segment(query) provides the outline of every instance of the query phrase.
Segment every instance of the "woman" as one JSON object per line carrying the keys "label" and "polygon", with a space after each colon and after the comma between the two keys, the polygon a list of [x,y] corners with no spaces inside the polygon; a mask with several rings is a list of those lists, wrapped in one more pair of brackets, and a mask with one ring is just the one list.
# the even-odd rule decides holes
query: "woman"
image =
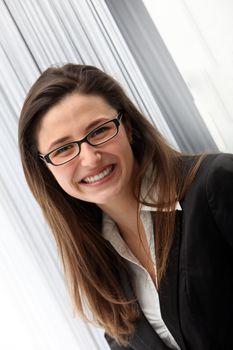
{"label": "woman", "polygon": [[233,348],[231,333],[233,314],[233,268],[232,248],[233,242],[233,156],[229,154],[195,155],[185,155],[172,149],[158,132],[137,109],[115,80],[100,70],[91,66],[68,64],[59,68],[49,68],[42,74],[29,91],[22,110],[19,123],[19,143],[22,162],[27,182],[54,234],[63,264],[68,288],[76,310],[84,319],[88,320],[85,310],[90,309],[94,322],[105,329],[105,335],[111,349],[173,349],[206,350]]}

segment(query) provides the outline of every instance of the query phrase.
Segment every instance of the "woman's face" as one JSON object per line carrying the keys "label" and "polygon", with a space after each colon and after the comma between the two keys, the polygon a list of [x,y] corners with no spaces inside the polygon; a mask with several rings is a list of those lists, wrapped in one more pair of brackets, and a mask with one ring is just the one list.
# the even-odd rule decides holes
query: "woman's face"
{"label": "woman's face", "polygon": [[[81,144],[81,151],[79,155],[68,163],[58,166],[46,163],[49,169],[65,192],[78,199],[94,203],[98,205],[109,205],[120,198],[124,198],[125,195],[132,191],[132,176],[135,163],[131,147],[129,140],[130,136],[122,122],[118,133],[114,138],[103,144],[94,147],[85,142]],[[45,155],[56,148],[64,145],[70,142],[79,140],[86,136],[93,129],[103,123],[116,117],[118,112],[114,109],[101,97],[94,95],[82,95],[78,93],[74,93],[67,96],[57,104],[50,109],[43,117],[37,131],[37,139],[39,152]],[[63,138],[66,141],[58,141]]]}

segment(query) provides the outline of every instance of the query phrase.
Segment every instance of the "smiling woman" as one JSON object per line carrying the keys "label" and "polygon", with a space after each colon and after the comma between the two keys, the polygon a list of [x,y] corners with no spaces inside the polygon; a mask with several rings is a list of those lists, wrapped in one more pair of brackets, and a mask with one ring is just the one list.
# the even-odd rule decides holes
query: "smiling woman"
{"label": "smiling woman", "polygon": [[[77,92],[73,92],[65,97],[57,104],[48,110],[44,115],[37,129],[35,137],[37,141],[38,148],[40,155],[49,152],[46,156],[43,156],[47,166],[65,192],[75,198],[100,205],[112,203],[118,206],[121,199],[122,193],[126,194],[129,188],[132,188],[132,173],[134,165],[134,160],[132,150],[124,127],[120,122],[123,114],[119,113],[100,96],[81,94]],[[55,145],[60,146],[54,150]],[[69,141],[79,139],[79,141]]]}
{"label": "smiling woman", "polygon": [[[22,162],[28,185],[42,209],[55,237],[63,264],[67,284],[75,309],[86,321],[92,321],[104,328],[107,341],[112,349],[163,349],[202,350],[213,349],[217,343],[220,348],[231,348],[230,328],[233,312],[231,300],[233,291],[232,262],[233,155],[220,154],[204,155],[185,155],[171,148],[158,131],[137,109],[115,80],[94,66],[68,64],[59,68],[49,68],[42,74],[29,91],[21,113],[19,125],[19,143]],[[90,309],[93,318],[89,320],[86,311],[86,306]],[[221,325],[215,323],[216,316],[221,321]]]}

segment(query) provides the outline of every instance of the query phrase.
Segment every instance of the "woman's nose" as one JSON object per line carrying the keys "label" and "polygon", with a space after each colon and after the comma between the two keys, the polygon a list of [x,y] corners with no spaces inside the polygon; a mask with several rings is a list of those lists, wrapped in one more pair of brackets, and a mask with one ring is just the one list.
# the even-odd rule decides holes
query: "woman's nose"
{"label": "woman's nose", "polygon": [[101,155],[98,149],[97,148],[92,146],[85,142],[86,143],[82,143],[81,147],[81,151],[79,155],[80,161],[82,166],[92,166],[98,164],[101,159]]}

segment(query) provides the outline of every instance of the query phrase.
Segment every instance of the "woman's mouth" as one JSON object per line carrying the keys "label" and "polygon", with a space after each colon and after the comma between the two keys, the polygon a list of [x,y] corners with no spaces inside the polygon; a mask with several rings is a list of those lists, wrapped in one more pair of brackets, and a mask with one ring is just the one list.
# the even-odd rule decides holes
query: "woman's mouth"
{"label": "woman's mouth", "polygon": [[114,167],[114,165],[109,165],[111,166],[107,166],[103,171],[98,174],[93,176],[89,176],[82,179],[81,183],[89,184],[93,184],[100,181],[104,179],[113,171]]}

